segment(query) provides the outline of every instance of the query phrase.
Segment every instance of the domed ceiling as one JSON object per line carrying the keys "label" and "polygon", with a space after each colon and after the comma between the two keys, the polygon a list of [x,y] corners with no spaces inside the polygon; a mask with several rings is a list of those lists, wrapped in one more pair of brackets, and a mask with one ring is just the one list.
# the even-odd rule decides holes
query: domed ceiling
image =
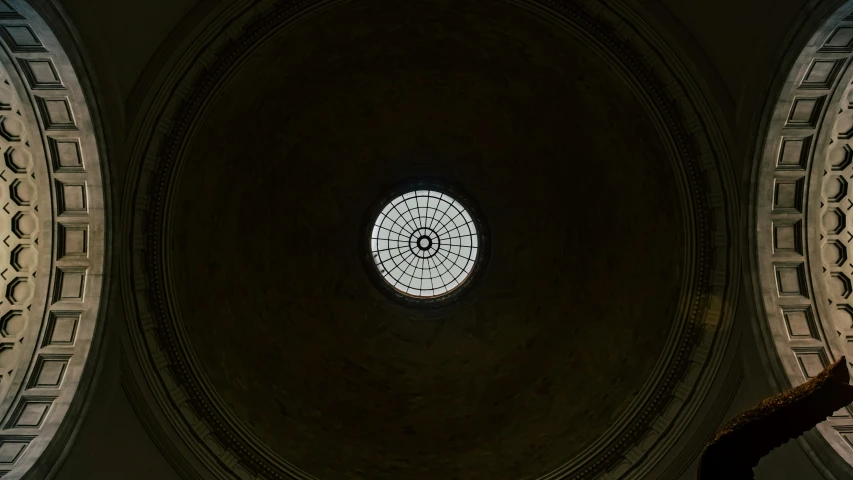
{"label": "domed ceiling", "polygon": [[[674,397],[650,392],[673,388],[690,367],[685,360],[699,340],[698,331],[684,326],[709,304],[698,295],[709,274],[706,218],[693,210],[709,208],[689,198],[708,186],[684,187],[696,178],[680,163],[647,102],[605,56],[565,28],[508,2],[434,0],[406,3],[364,0],[323,9],[261,40],[199,101],[191,130],[170,138],[182,145],[177,165],[159,178],[163,200],[149,204],[167,247],[145,246],[157,259],[162,297],[146,297],[171,333],[161,339],[175,371],[164,380],[167,390],[179,384],[208,399],[210,407],[234,433],[216,437],[219,446],[238,436],[288,471],[292,478],[345,479],[539,479],[584,455],[638,415],[647,423]],[[397,184],[429,177],[456,186],[475,202],[490,232],[484,273],[461,299],[434,312],[396,304],[372,283],[362,249],[373,206]]]}
{"label": "domed ceiling", "polygon": [[[535,478],[561,465],[602,434],[648,379],[665,343],[680,298],[685,242],[677,187],[667,155],[636,98],[596,55],[569,35],[507,4],[433,1],[401,6],[369,1],[345,4],[301,23],[259,50],[236,73],[210,108],[192,144],[176,191],[170,239],[175,296],[196,355],[222,399],[267,445],[305,471],[320,478]],[[425,172],[454,181],[480,204],[494,241],[485,277],[475,299],[437,318],[420,319],[385,304],[358,259],[366,212],[393,180],[416,178]]]}

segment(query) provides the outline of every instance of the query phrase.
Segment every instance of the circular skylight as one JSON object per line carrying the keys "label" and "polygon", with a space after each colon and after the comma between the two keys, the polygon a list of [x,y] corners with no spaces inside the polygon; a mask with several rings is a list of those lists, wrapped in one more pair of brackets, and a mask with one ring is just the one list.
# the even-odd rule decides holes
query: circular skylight
{"label": "circular skylight", "polygon": [[478,259],[479,244],[477,227],[471,215],[461,203],[448,194],[432,190],[413,190],[395,198],[383,206],[373,225],[370,244],[373,260],[382,278],[397,291],[408,296],[418,298],[433,298],[445,295],[459,287],[469,278]]}

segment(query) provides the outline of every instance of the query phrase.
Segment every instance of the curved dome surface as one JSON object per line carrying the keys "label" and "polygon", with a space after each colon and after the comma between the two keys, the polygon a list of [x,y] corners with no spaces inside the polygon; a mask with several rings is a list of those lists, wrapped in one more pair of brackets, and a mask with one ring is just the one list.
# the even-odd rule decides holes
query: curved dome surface
{"label": "curved dome surface", "polygon": [[[343,4],[305,19],[269,41],[242,64],[211,103],[192,141],[172,198],[172,218],[167,230],[171,281],[175,301],[199,365],[228,409],[270,449],[303,471],[321,479],[538,478],[578,455],[614,423],[650,378],[670,334],[684,284],[685,241],[679,190],[668,153],[634,93],[602,58],[567,32],[507,3],[430,1],[405,3],[364,1]],[[372,203],[396,181],[437,175],[463,188],[480,206],[493,239],[485,274],[466,300],[427,319],[394,306],[375,289],[360,261],[360,238]]]}
{"label": "curved dome surface", "polygon": [[[585,1],[555,4],[535,1],[295,2],[283,0],[222,13],[176,56],[174,71],[153,94],[129,172],[124,209],[133,248],[125,254],[124,291],[139,386],[154,393],[144,399],[186,475],[282,479],[556,479],[632,478],[649,473],[675,446],[707,399],[726,351],[738,281],[729,273],[738,260],[729,230],[735,211],[726,149],[705,104],[667,46],[624,6]],[[485,238],[476,271],[459,291],[428,308],[396,299],[377,276],[368,241],[377,209],[408,185],[442,184],[475,210]]]}

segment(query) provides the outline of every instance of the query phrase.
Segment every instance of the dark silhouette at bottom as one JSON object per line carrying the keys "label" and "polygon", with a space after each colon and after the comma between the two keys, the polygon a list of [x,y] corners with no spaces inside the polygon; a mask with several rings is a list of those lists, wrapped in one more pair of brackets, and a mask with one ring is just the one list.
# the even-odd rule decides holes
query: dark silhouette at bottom
{"label": "dark silhouette at bottom", "polygon": [[853,403],[853,387],[848,383],[851,379],[843,356],[837,362],[829,366],[818,375],[802,385],[767,399],[742,413],[718,430],[713,440],[706,445],[701,457],[697,476],[698,480],[754,480],[753,469],[762,457],[789,440],[798,437],[824,420],[838,410]]}

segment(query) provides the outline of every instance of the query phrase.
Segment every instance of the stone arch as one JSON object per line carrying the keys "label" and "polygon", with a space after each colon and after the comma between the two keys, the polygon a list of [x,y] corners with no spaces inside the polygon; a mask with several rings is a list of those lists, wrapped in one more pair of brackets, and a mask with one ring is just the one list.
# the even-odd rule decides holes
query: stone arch
{"label": "stone arch", "polygon": [[94,104],[86,89],[89,85],[44,18],[24,0],[5,0],[0,3],[0,145],[2,152],[0,167],[0,235],[2,239],[0,266],[0,370],[0,475],[9,478],[47,474],[64,452],[76,425],[93,372],[100,337],[107,262],[107,228],[101,141],[97,131]]}
{"label": "stone arch", "polygon": [[[779,74],[781,86],[766,110],[764,134],[758,139],[750,216],[750,248],[757,307],[760,313],[759,334],[772,379],[782,389],[803,383],[841,355],[850,356],[853,339],[853,311],[850,294],[853,264],[848,257],[851,239],[849,183],[851,179],[849,133],[851,121],[850,100],[853,71],[849,66],[853,55],[853,3],[847,1],[818,26],[789,68]],[[853,471],[853,411],[849,407],[838,412],[802,437],[801,442],[814,459],[836,474],[850,475]]]}

